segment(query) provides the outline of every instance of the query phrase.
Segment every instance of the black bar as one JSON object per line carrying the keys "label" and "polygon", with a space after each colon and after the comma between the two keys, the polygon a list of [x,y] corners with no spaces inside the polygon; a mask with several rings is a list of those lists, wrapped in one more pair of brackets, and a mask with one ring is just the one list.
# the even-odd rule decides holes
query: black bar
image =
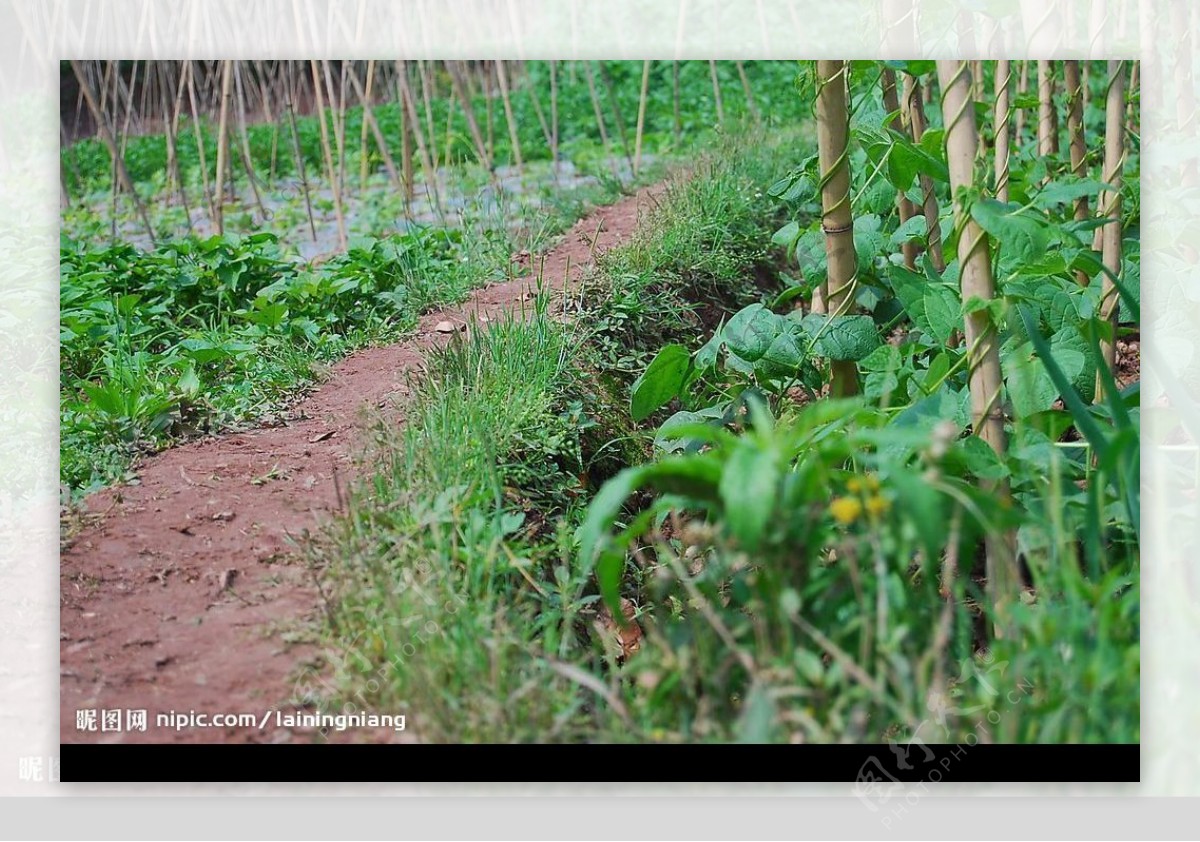
{"label": "black bar", "polygon": [[787,769],[789,782],[848,782],[865,792],[906,782],[1140,782],[1140,744],[990,745],[914,745],[909,747],[884,745],[721,745],[601,744],[579,745],[455,744],[451,745],[287,744],[65,744],[61,745],[61,781],[68,782],[488,782],[522,780],[539,770],[553,770],[573,782],[633,781],[630,774],[645,773],[649,780],[679,782],[752,782],[763,769]]}

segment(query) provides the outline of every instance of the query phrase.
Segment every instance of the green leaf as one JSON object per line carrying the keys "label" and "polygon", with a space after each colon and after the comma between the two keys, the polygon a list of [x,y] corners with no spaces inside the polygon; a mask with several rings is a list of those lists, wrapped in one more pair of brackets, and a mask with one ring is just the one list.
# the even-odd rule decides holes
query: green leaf
{"label": "green leaf", "polygon": [[772,236],[771,242],[776,245],[782,246],[790,251],[794,246],[796,241],[800,235],[800,227],[797,222],[791,221],[776,231]]}
{"label": "green leaf", "polygon": [[909,521],[915,528],[924,553],[926,563],[936,563],[940,556],[942,543],[946,534],[946,521],[943,510],[943,497],[922,477],[901,469],[887,476],[887,482],[898,491],[896,504],[903,509]]}
{"label": "green leaf", "polygon": [[889,272],[893,290],[915,325],[943,345],[948,342],[953,331],[961,325],[961,306],[957,290],[941,280],[933,281],[899,266],[893,266]]}
{"label": "green leaf", "polygon": [[793,376],[803,363],[804,351],[793,332],[786,330],[778,334],[767,350],[755,365],[755,372],[766,378],[771,379]]}
{"label": "green leaf", "polygon": [[925,240],[928,230],[927,221],[923,215],[917,215],[912,217],[897,228],[889,238],[889,246],[898,247],[910,240],[915,239]]}
{"label": "green leaf", "polygon": [[782,318],[767,309],[761,304],[752,304],[742,309],[731,318],[724,331],[725,341],[732,352],[745,361],[753,363],[760,359],[767,351],[781,329]]}
{"label": "green leaf", "polygon": [[731,532],[745,551],[752,552],[760,545],[763,532],[774,510],[780,474],[775,453],[750,438],[741,438],[726,462],[720,481],[719,490],[724,507],[725,518]]}
{"label": "green leaf", "polygon": [[1032,262],[1043,257],[1049,245],[1049,233],[1044,221],[1020,212],[1020,206],[1010,203],[1002,203],[993,199],[982,199],[971,204],[971,216],[985,231],[1004,246],[1009,256],[1019,262]]}
{"label": "green leaf", "polygon": [[695,353],[694,366],[697,371],[704,371],[715,367],[719,350],[724,342],[723,331],[724,325],[723,321],[717,328],[710,339]]}
{"label": "green leaf", "polygon": [[871,317],[863,315],[828,316],[824,314],[810,313],[803,318],[802,326],[811,339],[818,354],[834,361],[855,361],[865,358],[881,344],[877,328]]}
{"label": "green leaf", "polygon": [[642,421],[671,400],[678,396],[685,382],[690,364],[690,354],[682,345],[671,344],[662,348],[649,365],[646,370],[635,382],[632,387],[631,414],[635,421]]}
{"label": "green leaf", "polygon": [[1043,209],[1049,209],[1064,204],[1072,202],[1081,197],[1097,197],[1102,190],[1110,189],[1110,185],[1096,180],[1081,180],[1068,176],[1049,183],[1034,196],[1033,202],[1036,207]]}
{"label": "green leaf", "polygon": [[762,683],[756,682],[751,688],[738,719],[736,727],[736,742],[746,744],[771,743],[776,717],[775,705],[766,687]]}

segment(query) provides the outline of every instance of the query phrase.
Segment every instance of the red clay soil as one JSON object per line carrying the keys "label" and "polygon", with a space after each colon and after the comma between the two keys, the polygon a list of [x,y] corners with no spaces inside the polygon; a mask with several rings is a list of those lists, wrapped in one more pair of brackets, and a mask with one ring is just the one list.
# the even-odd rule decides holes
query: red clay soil
{"label": "red clay soil", "polygon": [[[316,653],[313,645],[284,639],[321,611],[321,599],[293,541],[338,511],[339,492],[355,474],[364,410],[396,404],[400,419],[411,374],[420,371],[429,353],[449,341],[443,321],[460,327],[520,311],[534,282],[532,276],[480,289],[463,305],[424,316],[414,336],[399,344],[362,350],[334,367],[330,378],[294,408],[285,424],[190,442],[144,460],[137,472],[139,483],[100,491],[86,499],[79,529],[61,555],[60,732],[62,742],[278,742],[316,739],[311,729],[226,727],[172,729],[156,727],[156,713],[257,714],[289,709],[298,678]],[[574,282],[596,254],[627,238],[662,187],[658,185],[580,220],[540,262],[547,287],[562,289],[569,269]],[[390,730],[330,732],[342,740],[408,739]],[[128,710],[147,711],[147,729],[130,731],[126,719]],[[121,730],[104,730],[103,711],[121,711]],[[79,712],[96,711],[96,730],[80,729]]]}

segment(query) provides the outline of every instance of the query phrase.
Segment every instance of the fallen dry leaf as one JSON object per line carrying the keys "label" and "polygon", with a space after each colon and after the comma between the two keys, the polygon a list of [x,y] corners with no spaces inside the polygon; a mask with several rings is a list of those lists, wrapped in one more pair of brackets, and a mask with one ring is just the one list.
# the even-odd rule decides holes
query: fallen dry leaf
{"label": "fallen dry leaf", "polygon": [[435,330],[440,333],[454,333],[459,329],[455,324],[448,320],[444,320],[437,323]]}
{"label": "fallen dry leaf", "polygon": [[222,511],[213,514],[210,518],[213,521],[230,521],[235,518],[235,513],[231,511]]}
{"label": "fallen dry leaf", "polygon": [[331,431],[326,431],[313,436],[308,439],[308,443],[317,443],[328,439],[332,437],[336,434],[336,430],[329,430]]}

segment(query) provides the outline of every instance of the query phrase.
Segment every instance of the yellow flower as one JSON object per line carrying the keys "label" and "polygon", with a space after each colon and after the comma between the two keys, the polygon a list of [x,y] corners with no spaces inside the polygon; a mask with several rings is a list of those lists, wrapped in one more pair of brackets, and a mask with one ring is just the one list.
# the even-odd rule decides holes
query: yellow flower
{"label": "yellow flower", "polygon": [[830,506],[830,510],[835,519],[843,525],[848,525],[855,521],[861,513],[863,508],[862,504],[858,499],[851,497],[840,497],[833,500]]}
{"label": "yellow flower", "polygon": [[847,490],[851,493],[857,493],[861,491],[862,487],[862,483],[858,476],[853,476],[847,480],[846,485]]}
{"label": "yellow flower", "polygon": [[877,475],[869,473],[864,475],[865,486],[870,491],[878,491],[880,484]]}
{"label": "yellow flower", "polygon": [[867,512],[873,517],[877,517],[885,513],[890,508],[890,502],[885,498],[880,495],[873,495],[868,498],[865,505]]}

